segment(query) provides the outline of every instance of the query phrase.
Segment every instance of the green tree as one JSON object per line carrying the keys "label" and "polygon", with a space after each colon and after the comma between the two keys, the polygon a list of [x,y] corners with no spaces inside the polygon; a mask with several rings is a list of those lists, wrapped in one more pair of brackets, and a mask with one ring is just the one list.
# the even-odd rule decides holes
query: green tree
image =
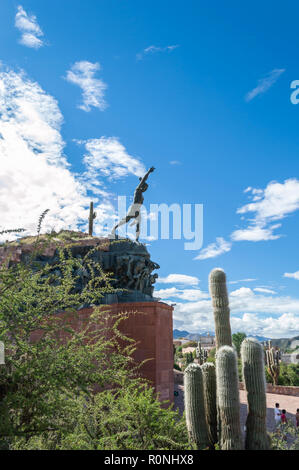
{"label": "green tree", "polygon": [[207,360],[207,362],[211,362],[215,364],[215,358],[216,352],[216,348],[212,348],[209,353]]}
{"label": "green tree", "polygon": [[232,334],[232,342],[235,347],[239,358],[240,356],[240,350],[242,341],[246,338],[246,334],[241,332],[236,332],[238,333]]}
{"label": "green tree", "polygon": [[183,346],[184,348],[193,347],[197,347],[197,344],[199,344],[195,341],[194,340],[190,340],[190,341],[184,344]]}
{"label": "green tree", "polygon": [[[2,449],[55,448],[107,448],[111,445],[145,449],[154,432],[160,437],[159,445],[172,449],[175,441],[178,447],[184,448],[186,441],[186,433],[178,415],[168,409],[162,410],[150,387],[139,376],[139,364],[133,363],[132,354],[136,346],[133,340],[122,335],[119,330],[119,323],[127,318],[127,314],[111,316],[107,309],[96,307],[92,315],[83,321],[78,308],[84,304],[96,305],[106,291],[111,292],[110,280],[92,260],[92,249],[83,260],[74,259],[68,249],[59,249],[59,258],[55,264],[37,268],[32,261],[15,265],[4,264],[0,265],[0,340],[5,343],[5,365],[0,367],[0,445]],[[80,293],[74,293],[77,277],[73,274],[84,265],[90,270],[91,276],[90,280]],[[82,416],[88,416],[92,424],[95,415],[100,414],[107,426],[96,432],[92,426],[85,426]],[[121,432],[124,444],[118,443],[116,435],[116,423],[122,413],[128,417],[122,424]],[[132,420],[139,420],[135,427],[130,421],[130,415],[139,398],[141,403]],[[141,429],[152,412],[157,421],[146,427],[141,436]],[[78,333],[72,326],[72,321],[77,315],[83,327]],[[33,335],[39,332],[39,340],[35,342]],[[139,440],[134,438],[139,431]],[[113,423],[110,431],[109,422]]]}
{"label": "green tree", "polygon": [[186,427],[178,412],[161,408],[161,404],[157,401],[152,388],[131,382],[125,387],[118,389],[117,393],[109,390],[90,396],[87,401],[83,396],[75,402],[71,420],[73,428],[66,433],[59,430],[34,436],[28,439],[21,438],[14,440],[14,449],[37,450],[35,449],[52,450],[157,450],[189,449]]}
{"label": "green tree", "polygon": [[280,365],[280,373],[278,379],[278,385],[291,386],[299,386],[299,364],[288,364],[281,362]]}

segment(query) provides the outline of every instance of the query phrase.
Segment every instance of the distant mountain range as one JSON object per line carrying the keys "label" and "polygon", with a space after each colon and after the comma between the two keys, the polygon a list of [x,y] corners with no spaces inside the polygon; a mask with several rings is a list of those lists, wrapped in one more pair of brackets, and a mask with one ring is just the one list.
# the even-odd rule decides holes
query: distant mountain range
{"label": "distant mountain range", "polygon": [[173,332],[173,338],[176,339],[182,338],[194,341],[199,341],[200,337],[202,336],[206,336],[209,334],[210,336],[214,336],[214,334],[213,332],[195,333],[191,333],[187,331],[183,330],[174,329]]}
{"label": "distant mountain range", "polygon": [[278,346],[281,350],[294,349],[299,346],[299,336],[295,336],[297,337],[290,338],[272,339],[272,345],[274,346]]}
{"label": "distant mountain range", "polygon": [[[299,344],[299,336],[291,338],[286,338],[274,339],[256,335],[247,335],[256,339],[260,342],[271,340],[273,346],[278,346],[282,350],[291,349],[295,349]],[[182,338],[194,341],[198,341],[200,338],[200,336],[207,336],[208,332],[201,333],[191,333],[187,331],[183,330],[173,329],[173,338],[176,339]],[[212,337],[214,334],[213,332],[209,332]]]}

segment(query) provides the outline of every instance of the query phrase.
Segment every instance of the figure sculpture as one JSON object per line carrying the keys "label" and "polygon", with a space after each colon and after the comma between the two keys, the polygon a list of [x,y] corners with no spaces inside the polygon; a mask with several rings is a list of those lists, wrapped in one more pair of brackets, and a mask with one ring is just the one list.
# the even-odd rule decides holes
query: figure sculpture
{"label": "figure sculpture", "polygon": [[144,201],[143,193],[148,189],[148,185],[146,182],[150,173],[151,173],[156,169],[153,167],[151,167],[144,176],[139,178],[140,182],[136,189],[135,188],[133,203],[130,207],[128,211],[126,216],[118,222],[112,230],[111,235],[115,236],[116,229],[123,225],[127,223],[132,219],[136,219],[130,224],[132,225],[136,224],[136,241],[139,241],[140,232],[141,216],[141,207]]}

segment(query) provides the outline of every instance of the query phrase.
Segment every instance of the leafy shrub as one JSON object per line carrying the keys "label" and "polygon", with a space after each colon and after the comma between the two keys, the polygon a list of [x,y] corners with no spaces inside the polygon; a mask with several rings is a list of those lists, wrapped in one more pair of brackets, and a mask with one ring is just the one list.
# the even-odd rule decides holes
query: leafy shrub
{"label": "leafy shrub", "polygon": [[[134,341],[121,335],[117,325],[128,316],[124,314],[112,317],[106,309],[98,307],[82,326],[82,331],[75,331],[68,319],[81,314],[76,310],[84,304],[95,305],[106,290],[111,291],[109,280],[104,274],[97,276],[91,259],[75,260],[67,249],[60,249],[56,266],[46,265],[36,271],[29,262],[10,266],[0,265],[0,340],[4,342],[6,351],[5,365],[0,367],[0,449],[79,449],[138,448],[186,448],[186,434],[183,420],[171,410],[162,409],[153,392],[139,376],[139,365],[134,363],[131,355],[136,347]],[[80,293],[74,293],[76,278],[74,274],[84,261],[88,264],[91,274],[90,280]],[[40,339],[34,342],[31,337],[39,329]],[[55,276],[55,266],[63,275]],[[68,315],[57,314],[63,311]],[[92,250],[86,256],[91,256]]]}
{"label": "leafy shrub", "polygon": [[60,431],[50,432],[27,439],[14,439],[13,448],[31,450],[39,449],[52,450],[135,450],[188,449],[187,431],[185,427],[185,423],[177,413],[169,409],[162,409],[154,394],[153,389],[140,385],[132,384],[116,392],[106,391],[92,396],[87,399],[83,395],[74,402],[70,420],[73,424],[73,429],[67,433]]}
{"label": "leafy shrub", "polygon": [[215,358],[216,352],[216,348],[212,348],[209,353],[207,360],[207,362],[211,362],[215,364]]}
{"label": "leafy shrub", "polygon": [[276,430],[271,435],[271,442],[272,450],[299,450],[299,427],[296,427],[292,421],[288,420],[288,422],[279,424]]}

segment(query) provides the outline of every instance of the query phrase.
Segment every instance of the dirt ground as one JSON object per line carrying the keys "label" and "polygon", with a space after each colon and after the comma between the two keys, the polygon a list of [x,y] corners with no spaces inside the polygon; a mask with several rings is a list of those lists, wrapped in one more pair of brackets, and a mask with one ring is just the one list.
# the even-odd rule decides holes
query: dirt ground
{"label": "dirt ground", "polygon": [[[267,407],[267,427],[268,431],[272,432],[275,428],[274,411],[275,403],[279,403],[281,409],[285,409],[287,412],[286,417],[295,423],[295,419],[296,409],[299,408],[299,397],[290,396],[286,395],[281,395],[266,393]],[[246,391],[240,390],[240,415],[242,431],[244,431],[244,427],[246,422],[247,414],[247,404]],[[183,385],[175,384],[175,390],[179,395],[174,397],[175,409],[179,409],[179,410],[182,415],[184,408],[184,389]]]}

